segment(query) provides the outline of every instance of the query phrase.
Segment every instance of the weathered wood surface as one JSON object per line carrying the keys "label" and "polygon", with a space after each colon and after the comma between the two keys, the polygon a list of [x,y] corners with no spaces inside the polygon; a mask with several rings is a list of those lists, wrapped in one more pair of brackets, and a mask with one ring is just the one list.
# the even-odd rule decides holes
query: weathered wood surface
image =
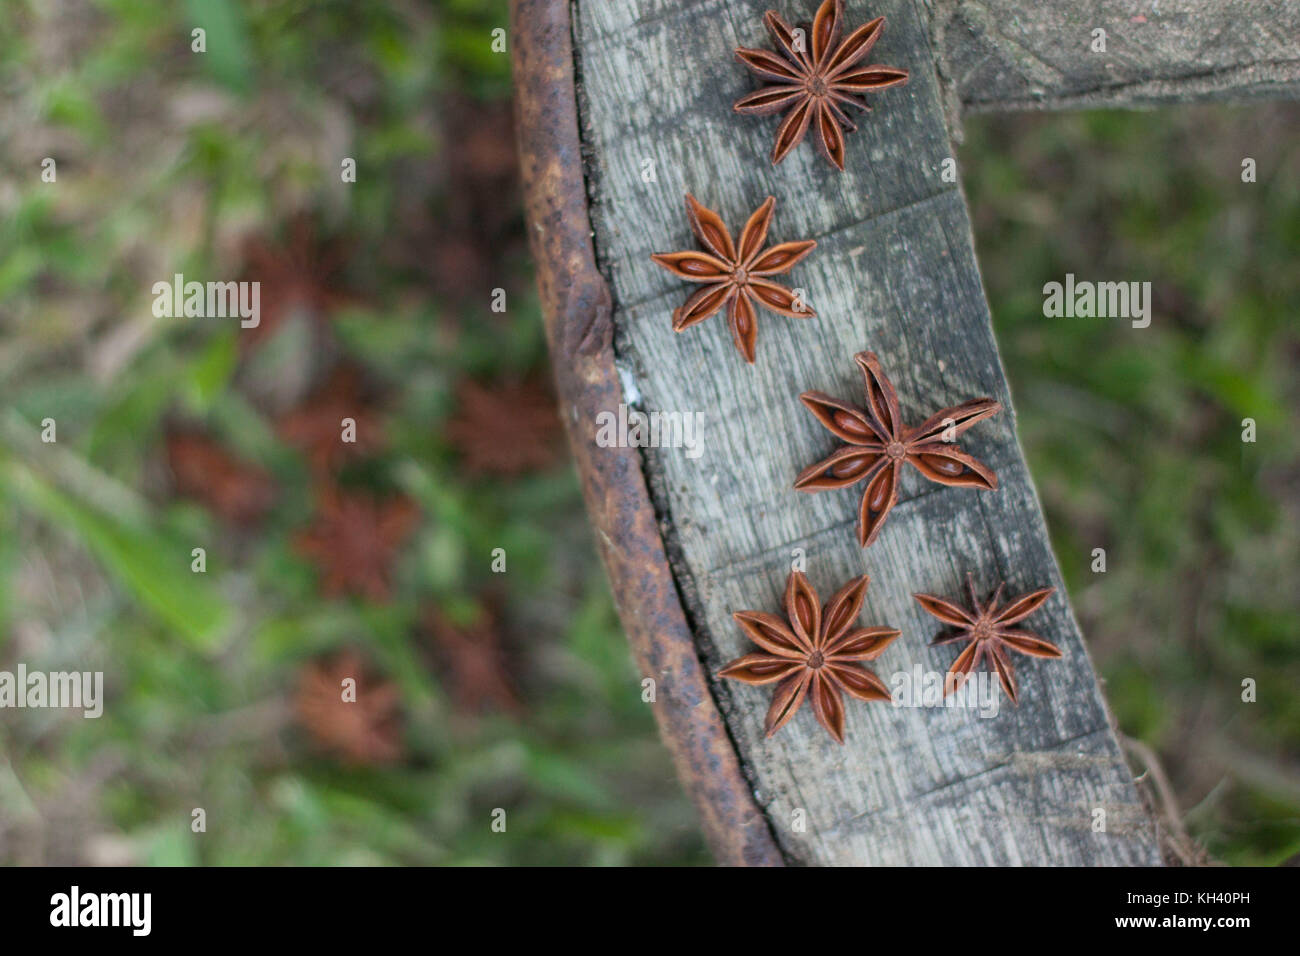
{"label": "weathered wood surface", "polygon": [[[1202,100],[1238,100],[1300,97],[1300,2],[1293,0],[1079,0],[1025,3],[1021,0],[938,0],[931,4],[932,29],[942,78],[955,85],[963,108],[976,110],[1041,109],[1155,105]],[[1093,52],[1094,30],[1105,30],[1105,52]]]}
{"label": "weathered wood surface", "polygon": [[[925,647],[938,626],[910,598],[914,590],[957,596],[967,569],[988,589],[1004,576],[1013,590],[1062,584],[1022,455],[976,265],[968,216],[959,186],[941,181],[941,165],[950,155],[924,5],[906,0],[848,4],[854,23],[884,13],[889,22],[872,60],[910,69],[910,84],[881,94],[861,131],[849,137],[847,173],[835,173],[806,142],[776,169],[767,160],[777,120],[736,117],[729,106],[753,84],[731,55],[737,45],[767,46],[760,16],[772,0],[577,0],[574,28],[595,247],[614,298],[615,347],[628,402],[645,411],[704,412],[703,455],[691,460],[682,449],[648,449],[643,456],[677,581],[709,671],[751,649],[729,616],[736,609],[775,609],[796,548],[806,552],[808,574],[822,595],[865,570],[872,578],[862,622],[897,626],[904,634],[874,665],[887,682],[897,671],[944,671],[955,651]],[[715,681],[712,689],[786,859],[809,864],[1158,864],[1157,837],[1121,755],[1075,620],[1062,589],[1034,618],[1035,629],[1065,650],[1063,661],[1021,661],[1022,704],[983,720],[973,710],[905,708],[849,701],[845,747],[830,741],[807,707],[771,741],[761,732],[771,690]],[[963,435],[963,447],[997,469],[1002,488],[989,493],[931,485],[909,472],[894,513],[871,550],[860,551],[852,534],[860,488],[807,496],[790,488],[799,468],[828,454],[836,444],[795,398],[809,388],[860,401],[863,387],[851,357],[863,348],[879,352],[910,422],[969,397],[991,394],[1009,410]],[[771,241],[816,237],[820,247],[788,276],[820,314],[804,322],[761,314],[757,364],[747,367],[733,348],[721,316],[676,336],[668,318],[689,289],[650,262],[649,253],[692,247],[682,201],[688,189],[737,228],[767,194],[778,198]],[[776,4],[790,14],[812,13],[812,0]],[[1106,810],[1106,832],[1092,830],[1096,809]],[[661,696],[674,693],[669,674],[659,676]],[[796,809],[805,811],[806,831],[798,831]],[[651,160],[656,181],[642,179]]]}

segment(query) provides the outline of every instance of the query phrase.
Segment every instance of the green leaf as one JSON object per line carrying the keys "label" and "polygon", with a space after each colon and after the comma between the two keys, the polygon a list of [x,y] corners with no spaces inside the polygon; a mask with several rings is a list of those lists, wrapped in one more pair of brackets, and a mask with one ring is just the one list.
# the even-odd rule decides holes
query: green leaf
{"label": "green leaf", "polygon": [[192,55],[204,58],[207,70],[218,82],[234,92],[244,94],[251,90],[252,82],[246,25],[239,4],[230,0],[186,0],[186,8],[191,25],[205,30],[206,53]]}
{"label": "green leaf", "polygon": [[202,352],[191,367],[189,381],[197,411],[206,411],[212,403],[224,390],[234,372],[238,358],[236,338],[233,330],[227,330],[217,336]]}
{"label": "green leaf", "polygon": [[21,465],[12,464],[1,473],[10,491],[34,510],[73,533],[100,561],[107,573],[115,577],[145,607],[178,632],[194,648],[211,652],[220,646],[230,627],[230,609],[213,593],[200,576],[190,571],[190,547],[147,528],[131,527],[106,514],[63,493]]}
{"label": "green leaf", "polygon": [[148,865],[165,867],[194,866],[199,862],[196,850],[198,841],[193,837],[188,821],[166,825],[153,831],[147,836],[145,858]]}

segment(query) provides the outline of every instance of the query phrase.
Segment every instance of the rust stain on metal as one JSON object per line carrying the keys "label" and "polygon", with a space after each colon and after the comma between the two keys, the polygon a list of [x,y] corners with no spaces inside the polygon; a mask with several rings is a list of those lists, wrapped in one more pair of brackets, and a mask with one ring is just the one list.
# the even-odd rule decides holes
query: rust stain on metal
{"label": "rust stain on metal", "polygon": [[780,865],[784,862],[767,821],[753,797],[708,686],[667,559],[636,449],[598,447],[595,441],[596,417],[601,410],[616,410],[622,398],[612,347],[612,303],[607,285],[596,267],[584,184],[568,0],[512,0],[511,21],[517,130],[526,212],[561,411],[582,482],[585,499],[627,636],[642,673],[655,679],[659,694],[653,710],[682,782],[699,810],[705,835],[719,863],[735,865]]}

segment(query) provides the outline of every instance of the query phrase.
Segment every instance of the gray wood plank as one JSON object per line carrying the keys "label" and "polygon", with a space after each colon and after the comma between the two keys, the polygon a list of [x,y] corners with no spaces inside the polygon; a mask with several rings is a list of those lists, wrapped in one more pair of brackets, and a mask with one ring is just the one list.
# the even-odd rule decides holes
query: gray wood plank
{"label": "gray wood plank", "polygon": [[[956,86],[963,108],[979,110],[1081,108],[1113,106],[1146,106],[1202,100],[1235,101],[1300,97],[1300,4],[1294,0],[1148,0],[1139,4],[1122,0],[1073,0],[1067,3],[1025,3],[1018,0],[941,0],[932,4],[933,26],[942,74]],[[1105,30],[1106,52],[1093,52],[1093,30]]]}
{"label": "gray wood plank", "polygon": [[[846,173],[833,171],[806,142],[776,169],[767,162],[777,120],[736,117],[730,103],[754,86],[731,54],[736,45],[768,46],[760,18],[770,0],[578,0],[575,30],[595,241],[615,302],[615,344],[628,402],[645,411],[704,412],[703,455],[692,459],[680,448],[647,449],[644,456],[675,573],[710,670],[751,649],[729,615],[739,609],[775,610],[796,548],[823,599],[852,575],[872,575],[863,622],[896,626],[904,633],[874,666],[887,681],[916,667],[942,674],[956,652],[925,647],[939,626],[910,597],[915,590],[958,596],[967,569],[989,590],[1004,576],[1014,591],[1062,584],[1021,450],[974,256],[969,222],[960,186],[940,180],[941,162],[952,154],[943,119],[925,8],[909,0],[847,5],[853,25],[883,13],[889,24],[871,59],[911,70],[909,85],[880,94],[860,131],[849,136]],[[848,704],[847,745],[840,747],[817,725],[809,706],[770,741],[761,732],[771,690],[715,681],[714,693],[783,850],[792,861],[818,864],[1159,863],[1156,837],[1110,728],[1108,714],[1063,590],[1031,620],[1036,630],[1065,649],[1063,661],[1022,661],[1022,705],[983,719],[970,709]],[[876,350],[893,380],[908,423],[968,398],[990,394],[1009,409],[963,435],[962,446],[997,469],[1002,486],[995,492],[940,487],[909,472],[893,514],[872,549],[861,551],[852,534],[860,488],[805,496],[790,487],[797,472],[837,445],[795,398],[813,388],[861,403],[863,385],[851,356],[864,349]],[[736,228],[768,194],[778,198],[771,242],[816,237],[820,246],[787,277],[820,314],[804,321],[761,314],[757,364],[748,367],[734,349],[721,315],[677,336],[669,316],[690,289],[649,261],[650,252],[693,248],[682,204],[688,189]],[[794,20],[812,14],[812,1],[777,4]],[[1092,830],[1096,809],[1105,810],[1106,832]]]}

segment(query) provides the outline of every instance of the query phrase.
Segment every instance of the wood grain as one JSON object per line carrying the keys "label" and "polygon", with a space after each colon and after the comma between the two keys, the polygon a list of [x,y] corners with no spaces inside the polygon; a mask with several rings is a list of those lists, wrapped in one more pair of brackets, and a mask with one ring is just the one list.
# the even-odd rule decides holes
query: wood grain
{"label": "wood grain", "polygon": [[[911,70],[909,85],[879,94],[860,131],[848,137],[847,173],[836,173],[806,142],[776,169],[767,162],[777,120],[737,117],[730,103],[754,85],[731,55],[735,46],[768,46],[760,17],[772,0],[579,0],[575,6],[575,38],[595,248],[613,294],[615,348],[627,402],[645,411],[703,412],[703,454],[691,459],[682,448],[645,449],[643,459],[679,588],[709,672],[751,649],[729,615],[739,609],[775,610],[792,560],[801,553],[823,600],[849,576],[872,575],[862,623],[898,626],[904,634],[874,665],[886,682],[915,668],[942,674],[956,651],[926,648],[938,626],[912,600],[914,590],[957,596],[966,570],[989,591],[1005,576],[1013,593],[1051,584],[1061,589],[1031,621],[1038,633],[1065,649],[1063,661],[1021,660],[1022,704],[985,718],[973,710],[849,703],[846,746],[835,745],[806,708],[772,740],[761,735],[770,689],[714,681],[713,691],[786,859],[807,864],[1158,864],[1157,837],[1113,736],[1105,704],[1067,600],[1014,429],[1014,417],[975,261],[969,219],[959,185],[941,180],[942,163],[953,154],[945,128],[925,5],[904,1],[847,4],[853,25],[883,13],[888,24],[871,60]],[[1008,410],[963,435],[962,446],[998,470],[1002,487],[992,493],[936,486],[909,471],[894,512],[872,549],[861,551],[852,534],[860,488],[805,496],[790,487],[797,472],[836,445],[795,397],[815,388],[861,403],[863,386],[851,357],[865,348],[879,353],[910,423],[970,397],[995,396]],[[693,248],[682,202],[688,190],[737,228],[768,194],[778,199],[770,241],[816,238],[820,246],[787,277],[819,315],[802,321],[761,313],[757,363],[747,367],[733,347],[721,315],[677,336],[669,319],[690,288],[649,261],[650,252]],[[788,15],[811,14],[812,2],[779,4]],[[1105,832],[1095,832],[1096,810],[1105,810]]]}
{"label": "wood grain", "polygon": [[[1300,4],[1293,0],[1150,0],[1138,3],[1116,0],[1073,0],[1067,3],[1025,3],[1019,0],[942,0],[933,4],[932,29],[943,75],[954,83],[964,109],[985,110],[1151,106],[1193,101],[1235,101],[1300,97]],[[1093,52],[1093,30],[1105,30],[1106,52]]]}

